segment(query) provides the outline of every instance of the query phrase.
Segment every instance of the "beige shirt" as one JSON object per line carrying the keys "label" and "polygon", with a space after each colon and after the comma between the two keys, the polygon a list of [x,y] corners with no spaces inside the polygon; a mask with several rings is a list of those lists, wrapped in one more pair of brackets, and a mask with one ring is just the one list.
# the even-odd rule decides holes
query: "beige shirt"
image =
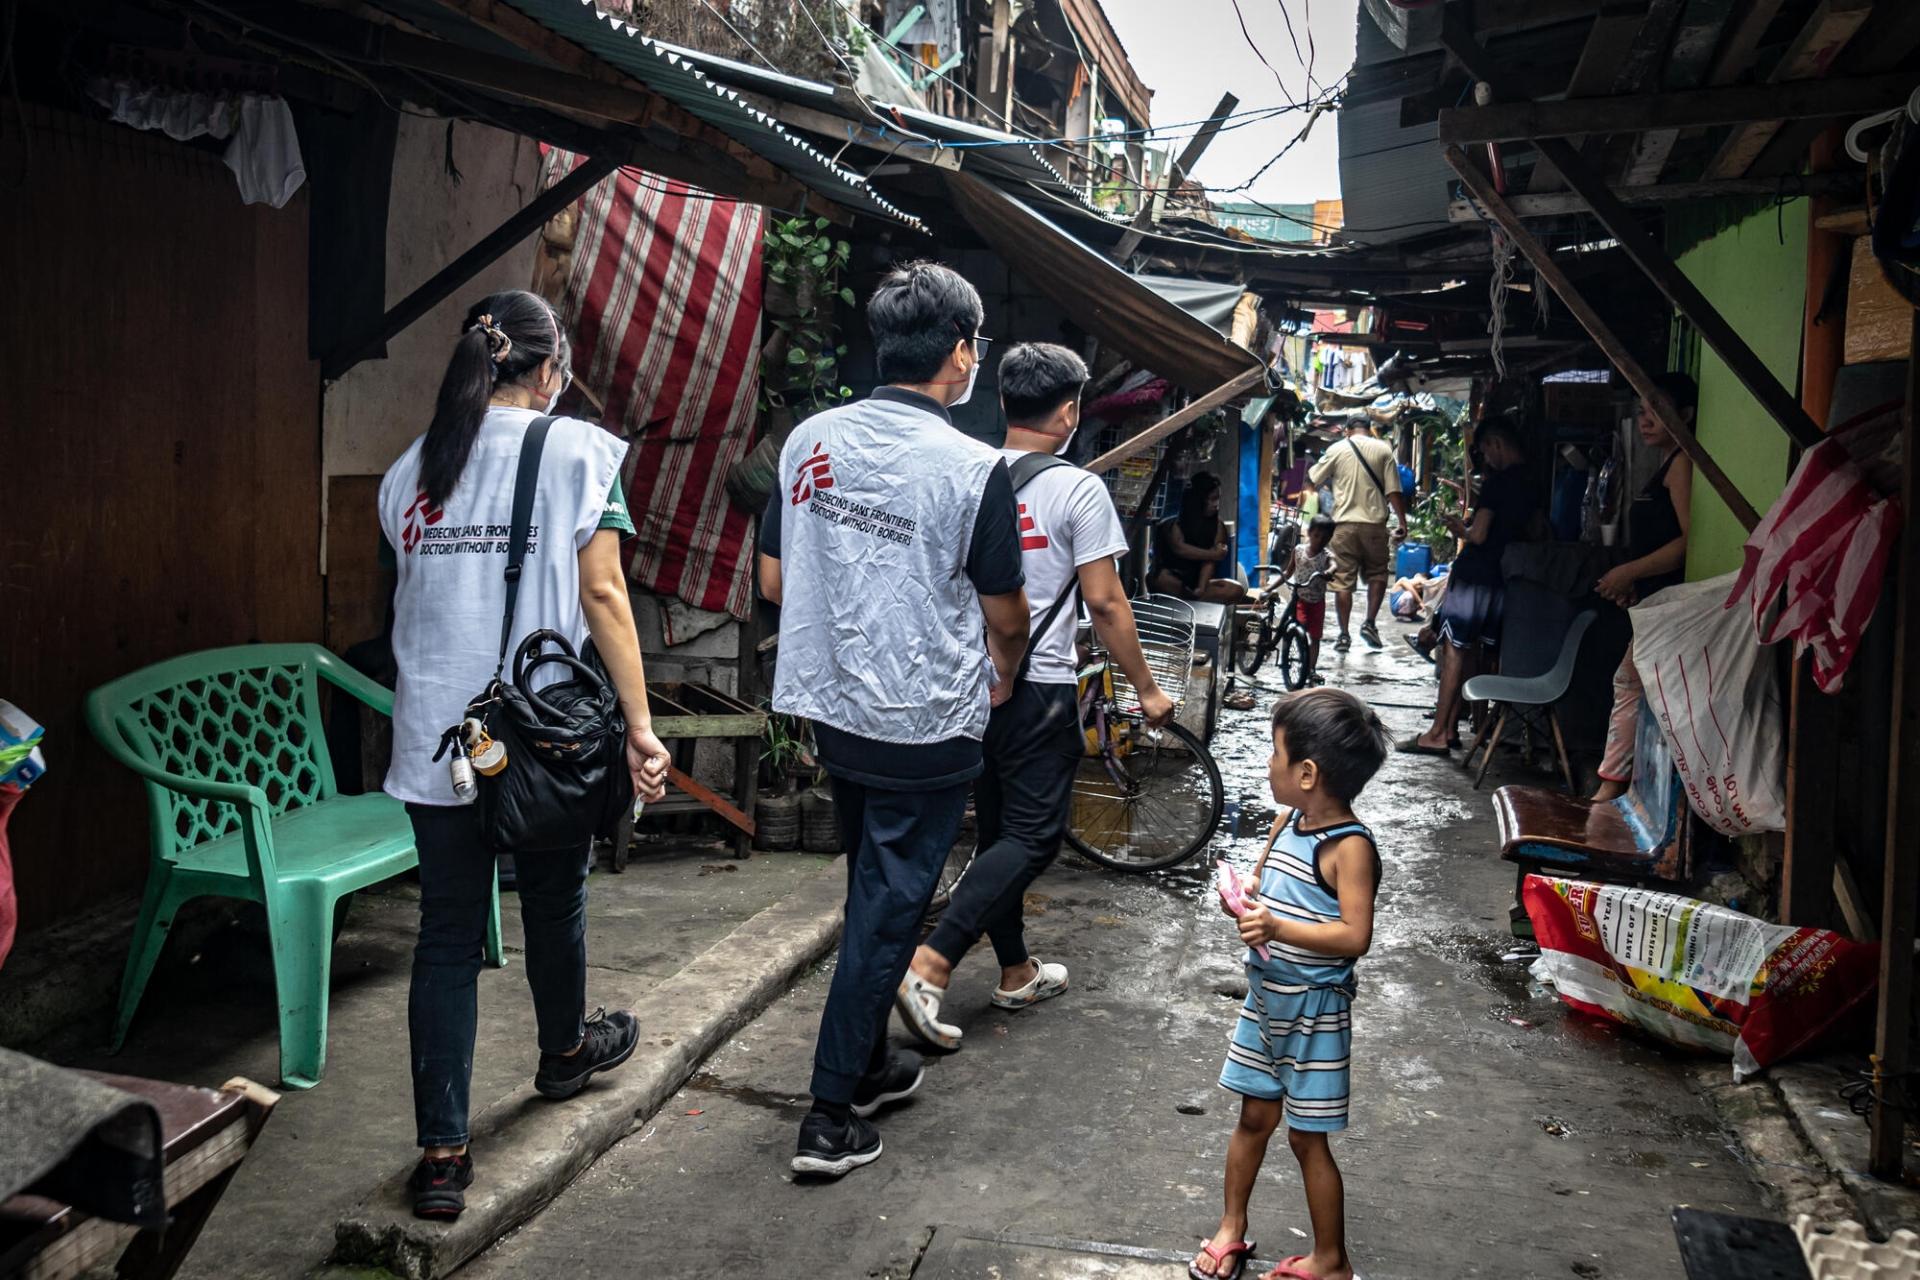
{"label": "beige shirt", "polygon": [[[1380,486],[1389,494],[1401,493],[1397,459],[1391,445],[1372,436],[1349,436],[1346,440],[1334,443],[1309,472],[1309,480],[1316,485],[1331,483],[1334,491],[1333,519],[1338,523],[1356,522],[1383,525],[1388,521],[1390,508]],[[1381,483],[1378,487],[1369,476],[1368,467]]]}

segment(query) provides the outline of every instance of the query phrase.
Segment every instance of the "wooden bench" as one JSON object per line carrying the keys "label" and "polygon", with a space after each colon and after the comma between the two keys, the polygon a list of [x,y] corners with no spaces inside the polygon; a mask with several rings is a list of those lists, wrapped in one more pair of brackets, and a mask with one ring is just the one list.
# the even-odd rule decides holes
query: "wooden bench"
{"label": "wooden bench", "polygon": [[[1533,872],[1625,883],[1684,880],[1691,862],[1690,815],[1679,776],[1651,711],[1643,705],[1636,731],[1634,772],[1628,793],[1615,800],[1602,802],[1538,786],[1508,785],[1493,794],[1503,859],[1519,864],[1519,877]],[[1517,913],[1514,920],[1516,934],[1525,916]]]}
{"label": "wooden bench", "polygon": [[[292,1089],[318,1084],[324,1068],[331,952],[336,914],[352,894],[417,866],[412,827],[401,802],[381,792],[340,796],[323,733],[319,681],[324,680],[382,714],[391,716],[393,693],[318,645],[277,643],[193,652],[137,671],[93,690],[84,705],[89,729],[110,755],[145,780],[150,812],[151,863],[122,984],[112,1048],[120,1049],[179,906],[196,897],[214,896],[260,903],[266,915],[277,991],[282,1081]],[[485,946],[490,963],[503,966],[496,884]]]}

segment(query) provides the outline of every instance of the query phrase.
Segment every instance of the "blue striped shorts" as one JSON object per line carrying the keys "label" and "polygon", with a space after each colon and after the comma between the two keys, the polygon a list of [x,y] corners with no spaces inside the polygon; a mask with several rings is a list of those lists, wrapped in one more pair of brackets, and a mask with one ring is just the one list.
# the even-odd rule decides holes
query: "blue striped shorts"
{"label": "blue striped shorts", "polygon": [[1239,1017],[1219,1081],[1223,1088],[1249,1097],[1283,1101],[1286,1122],[1289,1128],[1313,1132],[1333,1132],[1347,1128],[1350,1085],[1351,994],[1341,989],[1288,982],[1252,965],[1248,967],[1249,993]]}

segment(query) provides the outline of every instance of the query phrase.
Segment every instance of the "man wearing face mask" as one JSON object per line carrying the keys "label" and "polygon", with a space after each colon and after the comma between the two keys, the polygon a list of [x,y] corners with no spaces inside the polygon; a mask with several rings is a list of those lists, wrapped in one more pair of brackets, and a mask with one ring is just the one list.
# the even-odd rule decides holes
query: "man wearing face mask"
{"label": "man wearing face mask", "polygon": [[1019,510],[1020,541],[1031,613],[1030,642],[1008,700],[995,708],[985,734],[985,771],[974,786],[979,852],[960,879],[937,928],[917,950],[895,998],[907,1029],[931,1046],[957,1050],[963,1031],[938,1017],[954,969],[984,932],[992,943],[1001,973],[990,1002],[999,1008],[1021,1008],[1060,994],[1069,986],[1066,966],[1033,958],[1025,947],[1022,909],[1025,892],[1056,857],[1068,823],[1073,777],[1083,753],[1076,702],[1076,599],[1085,599],[1097,635],[1139,692],[1147,724],[1156,728],[1171,719],[1174,707],[1149,672],[1114,558],[1128,550],[1124,528],[1101,478],[1064,460],[1079,421],[1080,397],[1089,373],[1077,354],[1060,345],[1016,345],[1001,360],[998,381],[1009,426],[1004,449]]}
{"label": "man wearing face mask", "polygon": [[1027,642],[1028,616],[1011,479],[998,453],[954,429],[947,408],[967,399],[979,371],[983,309],[977,292],[958,274],[935,263],[900,266],[883,280],[866,306],[882,385],[867,399],[827,410],[801,423],[786,444],[759,538],[762,595],[782,607],[773,708],[812,721],[820,760],[829,775],[850,873],[838,963],[822,1017],[806,1116],[791,1167],[798,1174],[836,1178],[879,1157],[882,1143],[868,1117],[915,1092],[923,1075],[918,1054],[888,1050],[887,1016],[942,869],[959,830],[971,781],[980,774],[990,706],[1007,700]]}

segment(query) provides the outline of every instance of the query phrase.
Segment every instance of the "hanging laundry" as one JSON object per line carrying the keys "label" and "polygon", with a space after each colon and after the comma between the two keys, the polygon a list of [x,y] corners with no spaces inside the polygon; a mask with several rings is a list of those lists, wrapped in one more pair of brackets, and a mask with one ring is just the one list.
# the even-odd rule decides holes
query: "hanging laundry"
{"label": "hanging laundry", "polygon": [[1745,543],[1744,564],[1726,601],[1728,609],[1745,601],[1752,613],[1756,635],[1763,644],[1793,637],[1797,652],[1812,652],[1814,682],[1829,694],[1839,687],[1877,604],[1886,567],[1901,525],[1901,507],[1870,478],[1886,471],[1886,451],[1898,448],[1899,404],[1881,406],[1843,425],[1803,456],[1785,490]]}
{"label": "hanging laundry", "polygon": [[88,95],[107,110],[111,120],[142,130],[160,131],[179,142],[203,136],[226,140],[233,132],[236,104],[231,96],[170,90],[126,80],[95,77],[86,84]]}
{"label": "hanging laundry", "polygon": [[276,209],[283,207],[304,183],[306,174],[292,115],[286,101],[278,96],[248,95],[240,100],[237,123],[223,160],[236,176],[243,201],[248,204],[265,203]]}

